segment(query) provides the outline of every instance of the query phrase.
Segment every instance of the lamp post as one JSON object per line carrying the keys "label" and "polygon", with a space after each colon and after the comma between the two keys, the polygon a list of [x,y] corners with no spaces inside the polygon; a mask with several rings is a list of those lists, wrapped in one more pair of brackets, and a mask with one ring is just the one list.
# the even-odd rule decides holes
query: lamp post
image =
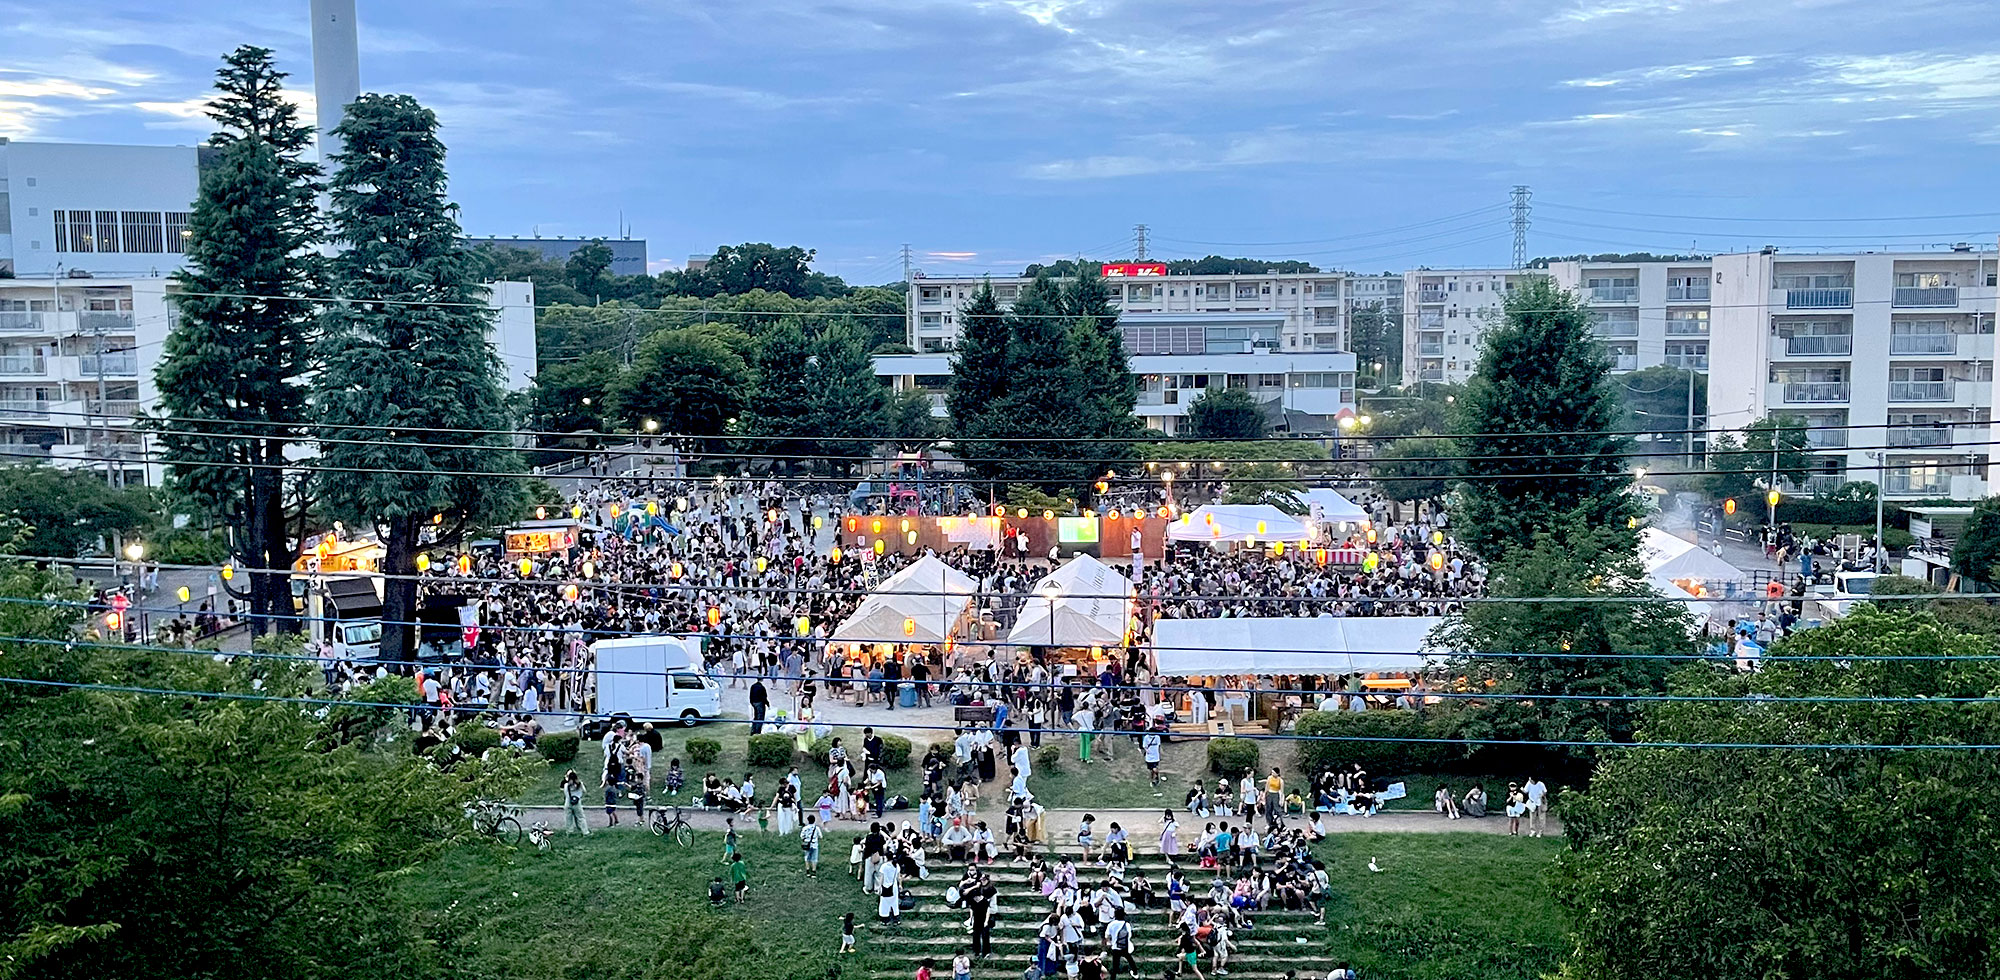
{"label": "lamp post", "polygon": [[1870,451],[1863,454],[1877,465],[1875,487],[1876,506],[1875,523],[1875,557],[1871,563],[1871,567],[1878,572],[1887,571],[1886,548],[1883,539],[1884,514],[1883,489],[1886,479],[1885,453],[1881,451]]}

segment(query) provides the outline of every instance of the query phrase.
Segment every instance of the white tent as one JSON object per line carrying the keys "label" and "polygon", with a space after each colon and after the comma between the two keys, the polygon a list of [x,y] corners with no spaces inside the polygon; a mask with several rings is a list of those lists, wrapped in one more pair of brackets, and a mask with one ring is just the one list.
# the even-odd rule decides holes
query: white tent
{"label": "white tent", "polygon": [[1745,580],[1749,578],[1743,571],[1696,545],[1660,529],[1649,527],[1641,531],[1638,554],[1649,578],[1655,582],[1695,580],[1706,584]]}
{"label": "white tent", "polygon": [[1168,528],[1168,539],[1175,541],[1208,541],[1237,542],[1253,540],[1261,542],[1298,542],[1310,540],[1312,535],[1300,519],[1269,505],[1208,505],[1189,512],[1185,520],[1172,522]]}
{"label": "white tent", "polygon": [[951,638],[970,606],[976,586],[974,580],[933,556],[927,555],[886,579],[862,601],[853,614],[836,629],[831,639],[838,642],[901,642],[939,644]]}
{"label": "white tent", "polygon": [[1309,507],[1312,519],[1319,523],[1364,523],[1370,520],[1368,512],[1333,489],[1327,488],[1312,488],[1301,495]]}
{"label": "white tent", "polygon": [[1125,642],[1129,600],[1135,592],[1132,582],[1123,575],[1090,555],[1078,555],[1037,582],[1021,609],[1008,638],[1014,643],[1070,647],[1117,646]]}
{"label": "white tent", "polygon": [[1164,619],[1155,622],[1153,644],[1158,672],[1161,676],[1270,675],[1294,674],[1329,675],[1362,672],[1412,672],[1422,669],[1432,657],[1427,635],[1444,620],[1439,617],[1319,617]]}

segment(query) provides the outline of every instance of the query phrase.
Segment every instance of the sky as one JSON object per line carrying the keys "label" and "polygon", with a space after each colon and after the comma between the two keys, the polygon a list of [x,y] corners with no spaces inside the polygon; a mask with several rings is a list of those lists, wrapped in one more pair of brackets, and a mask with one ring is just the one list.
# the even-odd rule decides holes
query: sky
{"label": "sky", "polygon": [[[1529,253],[1856,248],[1994,241],[2000,230],[2000,4],[1990,0],[853,0],[358,0],[363,91],[410,93],[439,114],[465,231],[474,235],[617,236],[622,219],[662,269],[727,242],[762,241],[816,248],[819,268],[861,283],[900,279],[903,244],[927,275],[998,272],[1066,256],[1126,258],[1144,222],[1154,258],[1246,254],[1366,272],[1507,263],[1510,187],[1533,188]],[[213,128],[200,112],[221,55],[241,43],[271,47],[310,109],[312,72],[306,0],[74,0],[0,3],[0,134],[16,139],[192,145]]]}

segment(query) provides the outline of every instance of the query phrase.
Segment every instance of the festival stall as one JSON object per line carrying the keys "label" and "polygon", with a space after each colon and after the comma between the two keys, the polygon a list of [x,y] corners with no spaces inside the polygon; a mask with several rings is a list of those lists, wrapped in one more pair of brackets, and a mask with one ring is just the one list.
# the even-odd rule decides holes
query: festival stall
{"label": "festival stall", "polygon": [[1131,628],[1130,605],[1136,591],[1129,578],[1089,555],[1078,555],[1040,580],[1020,610],[1009,636],[1010,643],[1072,650],[1113,648],[1125,645]]}
{"label": "festival stall", "polygon": [[1638,555],[1649,579],[1671,597],[1676,591],[1698,598],[1722,598],[1724,593],[1733,591],[1750,577],[1746,573],[1719,557],[1664,530],[1648,527],[1640,531]]}
{"label": "festival stall", "polygon": [[866,596],[852,615],[840,624],[831,638],[834,642],[859,645],[906,643],[939,645],[956,638],[971,609],[976,585],[973,579],[932,556],[925,556],[886,579]]}
{"label": "festival stall", "polygon": [[1204,687],[1224,687],[1217,706],[1225,718],[1241,713],[1244,719],[1292,715],[1311,706],[1302,695],[1261,694],[1234,689],[1220,678],[1275,678],[1276,687],[1330,689],[1326,678],[1361,674],[1360,690],[1385,699],[1409,686],[1409,680],[1439,658],[1427,638],[1444,619],[1437,617],[1318,617],[1160,619],[1153,626],[1152,652],[1157,676],[1189,678]]}
{"label": "festival stall", "polygon": [[1301,496],[1308,506],[1310,520],[1315,525],[1322,526],[1345,525],[1367,525],[1371,519],[1367,511],[1331,488],[1314,488],[1305,491]]}
{"label": "festival stall", "polygon": [[1301,519],[1269,505],[1230,505],[1218,504],[1201,507],[1183,514],[1181,520],[1168,527],[1168,538],[1176,542],[1264,543],[1297,543],[1311,540],[1312,534]]}

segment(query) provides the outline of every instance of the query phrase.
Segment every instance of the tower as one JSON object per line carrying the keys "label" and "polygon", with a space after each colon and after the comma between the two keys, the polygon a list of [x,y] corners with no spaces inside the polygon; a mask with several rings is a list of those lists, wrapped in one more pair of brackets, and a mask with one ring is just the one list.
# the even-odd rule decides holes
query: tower
{"label": "tower", "polygon": [[1134,261],[1143,263],[1149,259],[1149,226],[1142,223],[1134,226],[1135,236],[1135,250]]}
{"label": "tower", "polygon": [[1528,185],[1515,185],[1511,192],[1511,224],[1513,236],[1512,265],[1515,269],[1524,268],[1527,262],[1527,233],[1530,223],[1530,204],[1532,195]]}
{"label": "tower", "polygon": [[342,148],[333,131],[343,119],[345,108],[360,95],[355,0],[310,0],[311,32],[317,127],[319,131],[319,156],[324,167],[331,168],[331,159]]}

